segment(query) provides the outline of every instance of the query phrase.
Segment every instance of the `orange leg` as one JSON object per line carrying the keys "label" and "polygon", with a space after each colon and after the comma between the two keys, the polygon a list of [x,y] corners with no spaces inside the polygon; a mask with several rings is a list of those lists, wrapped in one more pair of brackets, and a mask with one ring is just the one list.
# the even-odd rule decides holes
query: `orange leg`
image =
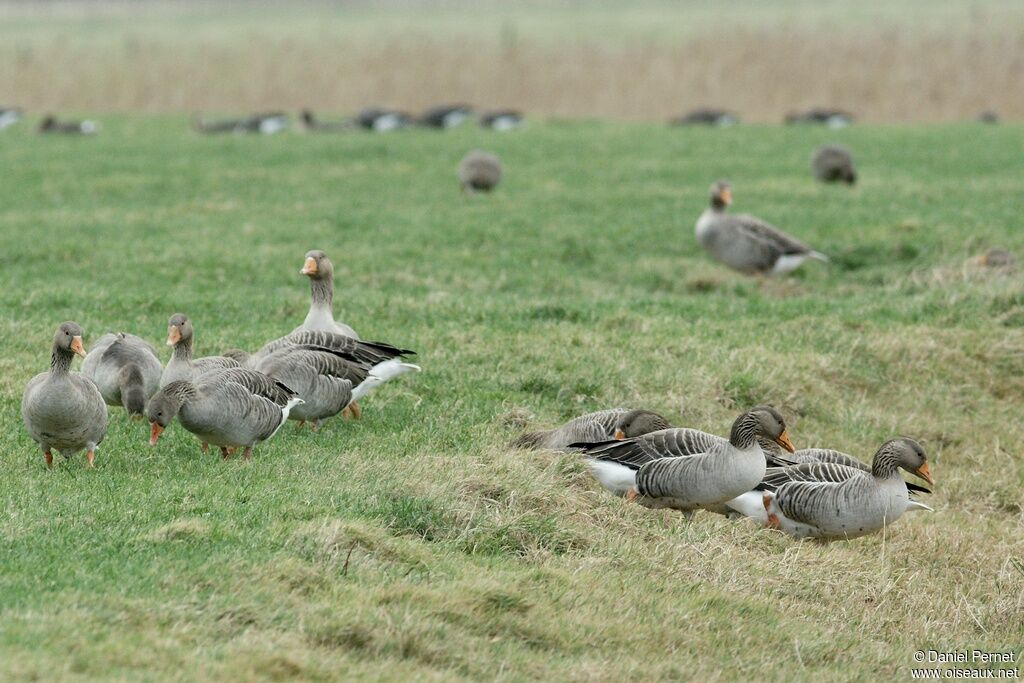
{"label": "orange leg", "polygon": [[778,516],[771,511],[771,507],[772,497],[767,493],[765,493],[762,499],[763,506],[768,514],[766,527],[774,529],[781,530],[781,524]]}
{"label": "orange leg", "polygon": [[352,402],[349,407],[351,414],[354,419],[361,419],[361,409],[357,402]]}
{"label": "orange leg", "polygon": [[301,420],[297,422],[297,429],[301,430],[305,425],[305,420]]}
{"label": "orange leg", "polygon": [[247,446],[244,450],[243,455],[244,459],[247,461],[251,459],[252,455],[252,448],[251,446]]}
{"label": "orange leg", "polygon": [[625,496],[626,500],[630,502],[635,502],[639,496],[638,491],[635,487],[632,487],[626,492]]}
{"label": "orange leg", "polygon": [[209,448],[209,444],[206,442],[201,442],[201,448],[203,453],[207,455]]}
{"label": "orange leg", "polygon": [[48,468],[52,468],[53,464],[53,456],[50,450],[48,448],[44,453],[44,457]]}
{"label": "orange leg", "polygon": [[95,466],[94,463],[95,454],[93,449],[87,450],[87,457],[88,467],[92,468]]}
{"label": "orange leg", "polygon": [[220,449],[223,461],[230,458],[231,452],[227,447],[221,445]]}

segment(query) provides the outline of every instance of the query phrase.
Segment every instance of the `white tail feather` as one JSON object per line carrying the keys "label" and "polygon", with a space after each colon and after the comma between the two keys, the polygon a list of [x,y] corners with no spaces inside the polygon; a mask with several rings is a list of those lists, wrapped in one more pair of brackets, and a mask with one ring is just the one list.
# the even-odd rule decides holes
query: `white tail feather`
{"label": "white tail feather", "polygon": [[616,495],[625,495],[627,491],[635,486],[635,471],[621,464],[609,461],[592,459],[587,460],[592,473],[602,486]]}
{"label": "white tail feather", "polygon": [[808,255],[812,258],[826,263],[831,262],[828,256],[820,252],[815,251],[811,251]]}
{"label": "white tail feather", "polygon": [[909,512],[919,510],[934,512],[933,508],[927,505],[916,500],[910,499],[907,504],[906,511]]}
{"label": "white tail feather", "polygon": [[274,436],[287,421],[291,409],[298,405],[305,403],[303,399],[302,399],[297,396],[291,398],[282,409],[282,418],[280,423],[271,435],[266,439],[268,440]]}
{"label": "white tail feather", "polygon": [[396,359],[391,359],[373,366],[370,370],[367,378],[352,391],[352,401],[358,401],[379,386],[394,378],[412,371],[418,372],[422,369],[417,365],[406,363]]}

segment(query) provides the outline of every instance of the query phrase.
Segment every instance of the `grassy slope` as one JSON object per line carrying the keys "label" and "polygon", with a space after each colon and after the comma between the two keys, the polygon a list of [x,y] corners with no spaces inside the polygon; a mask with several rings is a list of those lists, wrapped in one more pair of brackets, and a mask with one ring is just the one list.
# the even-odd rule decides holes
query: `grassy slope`
{"label": "grassy slope", "polygon": [[[966,258],[996,244],[1024,254],[1018,226],[1023,130],[1013,127],[675,130],[643,126],[551,123],[501,137],[470,129],[445,133],[198,139],[177,119],[106,119],[103,135],[90,140],[36,138],[23,125],[2,133],[0,203],[0,444],[6,464],[0,491],[0,677],[150,680],[396,678],[575,679],[763,677],[765,668],[805,680],[840,667],[850,679],[905,674],[917,647],[1020,647],[1023,577],[1010,560],[1024,556],[1020,422],[1024,293],[1019,277],[976,272]],[[365,335],[419,349],[424,373],[383,389],[368,403],[362,423],[333,422],[319,435],[287,428],[248,464],[204,457],[179,424],[152,450],[143,427],[116,413],[93,472],[77,458],[48,472],[18,418],[22,386],[46,366],[53,327],[69,317],[84,325],[89,342],[108,329],[127,329],[159,342],[171,312],[183,310],[196,321],[198,352],[254,346],[291,329],[304,315],[309,290],[297,273],[305,250],[324,248],[336,262],[342,316]],[[782,406],[798,446],[829,445],[868,457],[883,438],[902,432],[924,439],[938,479],[934,515],[915,514],[882,536],[822,547],[707,516],[685,526],[677,515],[635,509],[599,491],[576,458],[503,451],[521,424],[548,425],[583,411],[614,405],[648,405],[679,423],[724,432],[739,408],[762,401]],[[733,180],[738,210],[756,212],[836,257],[833,268],[809,267],[788,280],[759,283],[724,272],[696,251],[691,228],[713,178]],[[495,149],[507,164],[507,182],[492,197],[464,199],[455,191],[454,166],[465,149]],[[838,139],[855,149],[864,181],[853,190],[813,184],[806,165],[815,143]]]}

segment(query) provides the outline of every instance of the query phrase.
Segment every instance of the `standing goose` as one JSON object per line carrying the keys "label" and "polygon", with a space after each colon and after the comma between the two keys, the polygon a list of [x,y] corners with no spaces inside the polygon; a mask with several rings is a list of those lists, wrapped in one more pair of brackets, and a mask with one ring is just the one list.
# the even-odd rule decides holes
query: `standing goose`
{"label": "standing goose", "polygon": [[765,456],[758,442],[759,437],[771,439],[789,451],[793,451],[782,416],[772,407],[758,406],[740,415],[733,423],[729,440],[713,443],[706,452],[694,454],[687,452],[685,430],[670,429],[654,432],[637,438],[597,445],[583,451],[589,458],[592,471],[603,487],[650,508],[673,508],[689,514],[698,509],[716,506],[754,488],[763,478],[766,468]]}
{"label": "standing goose", "polygon": [[146,401],[159,389],[163,366],[152,346],[137,336],[123,332],[106,334],[98,340],[82,363],[82,374],[95,382],[106,404],[112,406],[123,406],[131,417],[143,417]]}
{"label": "standing goose", "polygon": [[703,212],[696,223],[695,231],[698,242],[712,257],[729,267],[746,274],[785,274],[795,269],[808,259],[828,262],[828,258],[775,227],[749,214],[732,215],[725,212],[732,200],[731,186],[726,181],[718,181],[710,187],[710,207]]}
{"label": "standing goose", "polygon": [[60,121],[52,115],[48,115],[41,122],[37,130],[42,134],[92,135],[98,132],[100,126],[94,121],[89,120],[79,121]]}
{"label": "standing goose", "polygon": [[932,509],[909,498],[908,485],[899,474],[899,469],[904,469],[934,486],[926,455],[920,444],[912,439],[901,437],[884,442],[874,456],[870,471],[835,463],[811,463],[781,468],[770,468],[758,488],[726,503],[733,509],[796,537],[808,537],[824,539],[853,538],[875,532],[894,522],[908,509]]}
{"label": "standing goose", "polygon": [[222,371],[206,374],[193,381],[179,380],[163,386],[150,400],[147,412],[151,427],[150,445],[155,446],[160,436],[176,415],[184,426],[203,442],[218,445],[225,460],[230,454],[230,448],[244,447],[244,459],[250,459],[255,445],[272,437],[288,418],[290,411],[303,401],[291,389],[260,373],[239,368],[230,368]]}
{"label": "standing goose", "polygon": [[814,177],[818,180],[826,183],[843,182],[852,185],[856,182],[856,172],[852,156],[849,150],[844,146],[836,144],[830,144],[819,147],[812,157],[811,164]]}
{"label": "standing goose", "polygon": [[645,410],[629,410],[620,408],[595,412],[576,417],[558,428],[523,434],[510,445],[514,448],[533,449],[566,450],[575,444],[591,444],[637,437],[652,432],[671,428],[670,424],[661,416],[656,413]]}
{"label": "standing goose", "polygon": [[461,186],[464,192],[471,194],[477,191],[489,192],[495,188],[501,180],[503,173],[501,162],[496,155],[478,150],[473,150],[465,155],[458,166],[458,175]]}
{"label": "standing goose", "polygon": [[172,382],[191,379],[210,372],[239,366],[238,361],[221,356],[215,356],[192,359],[193,329],[190,319],[182,313],[176,313],[169,318],[167,345],[173,347],[172,356],[159,379],[161,388]]}
{"label": "standing goose", "polygon": [[333,311],[334,275],[332,262],[322,250],[312,250],[306,254],[305,261],[300,273],[309,277],[311,288],[311,302],[309,311],[303,323],[292,332],[317,331],[338,333],[358,340],[359,336],[353,328],[341,322],[335,321]]}
{"label": "standing goose", "polygon": [[54,448],[66,457],[86,448],[88,465],[94,466],[95,450],[105,436],[108,422],[106,404],[94,382],[81,374],[69,371],[74,355],[86,356],[82,340],[83,330],[77,323],[69,321],[61,324],[54,335],[50,371],[34,376],[27,385],[22,398],[22,417],[28,433],[41,447],[48,467],[52,466]]}

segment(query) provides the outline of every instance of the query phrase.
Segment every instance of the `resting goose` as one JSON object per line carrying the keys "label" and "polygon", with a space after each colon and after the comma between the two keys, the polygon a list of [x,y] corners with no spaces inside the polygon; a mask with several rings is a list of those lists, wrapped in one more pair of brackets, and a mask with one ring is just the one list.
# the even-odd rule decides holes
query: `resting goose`
{"label": "resting goose", "polygon": [[738,117],[734,114],[726,110],[711,108],[698,108],[687,113],[670,121],[671,125],[681,126],[690,125],[707,125],[721,127],[727,127],[738,123]]}
{"label": "resting goose", "polygon": [[729,267],[746,274],[785,274],[795,269],[808,259],[828,262],[828,258],[768,223],[748,214],[733,215],[725,212],[732,200],[732,192],[730,184],[724,181],[718,181],[710,187],[710,207],[704,211],[696,222],[695,231],[698,242],[714,258]]}
{"label": "resting goose", "polygon": [[248,133],[270,135],[286,130],[288,126],[288,116],[282,112],[269,112],[255,114],[249,117],[241,119],[227,119],[210,122],[205,121],[200,114],[194,114],[192,118],[192,127],[197,132],[205,134],[230,133],[243,134]]}
{"label": "resting goose", "polygon": [[340,121],[321,121],[315,116],[314,112],[308,109],[304,109],[300,114],[300,120],[305,130],[315,132],[335,132],[345,130],[350,130],[355,126],[354,122],[346,120]]}
{"label": "resting goose", "polygon": [[339,333],[358,340],[359,336],[351,327],[334,319],[333,308],[334,279],[333,264],[323,251],[313,250],[306,253],[304,265],[299,273],[309,277],[311,288],[311,302],[309,311],[303,323],[292,332],[317,331]]}
{"label": "resting goose", "polygon": [[458,166],[458,176],[463,191],[472,195],[475,191],[489,192],[495,188],[502,178],[503,170],[499,158],[494,154],[474,149],[465,155]]}
{"label": "resting goose", "polygon": [[555,429],[524,433],[511,444],[512,448],[534,449],[567,450],[571,446],[579,444],[591,444],[637,437],[651,432],[671,428],[670,424],[658,414],[647,410],[629,410],[620,408],[594,412],[577,417]]}
{"label": "resting goose", "polygon": [[61,122],[52,115],[48,115],[41,122],[38,128],[38,132],[43,134],[93,135],[99,131],[99,125],[94,121],[89,120],[79,121],[69,121]]}
{"label": "resting goose", "polygon": [[821,147],[813,154],[811,164],[814,177],[818,180],[826,183],[843,182],[852,185],[856,182],[856,173],[852,156],[849,150],[844,146],[836,144],[829,144]]}
{"label": "resting goose", "polygon": [[76,322],[67,321],[58,327],[53,340],[50,371],[39,374],[32,378],[25,389],[22,401],[22,417],[28,433],[41,447],[48,467],[52,466],[54,448],[66,457],[85,449],[89,467],[94,466],[95,451],[105,435],[108,422],[106,404],[94,382],[81,374],[69,371],[74,355],[87,356],[82,342],[83,330]]}
{"label": "resting goose", "polygon": [[250,459],[255,445],[272,437],[288,418],[290,411],[302,403],[302,399],[286,386],[260,373],[240,368],[230,368],[225,370],[202,375],[194,381],[184,380],[175,381],[163,387],[151,398],[147,412],[151,427],[150,445],[155,446],[160,436],[173,419],[178,415],[183,427],[200,438],[201,442],[219,445],[223,458],[229,457],[232,448],[244,446],[244,459]]}
{"label": "resting goose", "polygon": [[849,126],[853,123],[853,116],[847,112],[838,109],[818,108],[812,108],[805,111],[796,112],[792,112],[786,115],[785,119],[785,123],[790,125],[797,124],[821,124],[831,128],[841,128]]}
{"label": "resting goose", "polygon": [[457,127],[463,124],[472,114],[472,108],[467,105],[459,104],[454,105],[442,105],[433,107],[427,110],[420,116],[418,123],[422,126],[441,129],[449,129]]}
{"label": "resting goose", "polygon": [[480,118],[480,126],[482,127],[501,132],[517,129],[525,125],[525,119],[522,113],[516,110],[494,110],[482,114]]}
{"label": "resting goose", "polygon": [[13,125],[19,121],[22,116],[22,112],[19,108],[9,107],[0,107],[0,130],[2,130]]}
{"label": "resting goose", "polygon": [[107,405],[124,407],[131,417],[143,417],[146,401],[158,390],[164,367],[151,345],[135,335],[121,332],[106,334],[98,340],[82,363],[82,374],[94,381]]}
{"label": "resting goose", "polygon": [[875,532],[894,522],[907,510],[930,508],[909,498],[908,485],[899,474],[899,469],[904,469],[934,486],[926,455],[920,444],[912,439],[902,437],[886,441],[876,452],[869,471],[837,463],[822,462],[767,469],[763,482],[757,488],[728,502],[729,507],[793,536],[826,539],[853,538]]}
{"label": "resting goose", "polygon": [[759,437],[771,439],[789,451],[793,451],[782,416],[770,406],[758,406],[742,414],[734,421],[728,441],[714,442],[705,452],[693,454],[686,446],[687,430],[670,429],[653,432],[637,438],[594,445],[584,450],[594,474],[604,488],[651,508],[674,508],[690,515],[696,509],[713,507],[752,489],[762,480],[766,467],[765,456],[758,442]]}
{"label": "resting goose", "polygon": [[356,118],[356,124],[362,128],[376,132],[388,132],[409,127],[414,122],[409,114],[397,110],[375,107],[371,107],[362,110]]}
{"label": "resting goose", "polygon": [[994,124],[999,122],[999,116],[997,112],[993,110],[986,110],[979,113],[976,120],[981,123]]}
{"label": "resting goose", "polygon": [[167,345],[173,347],[172,356],[162,373],[159,386],[163,387],[172,382],[192,379],[209,372],[239,366],[238,361],[222,356],[215,356],[192,359],[193,329],[190,319],[182,313],[176,313],[169,318]]}

